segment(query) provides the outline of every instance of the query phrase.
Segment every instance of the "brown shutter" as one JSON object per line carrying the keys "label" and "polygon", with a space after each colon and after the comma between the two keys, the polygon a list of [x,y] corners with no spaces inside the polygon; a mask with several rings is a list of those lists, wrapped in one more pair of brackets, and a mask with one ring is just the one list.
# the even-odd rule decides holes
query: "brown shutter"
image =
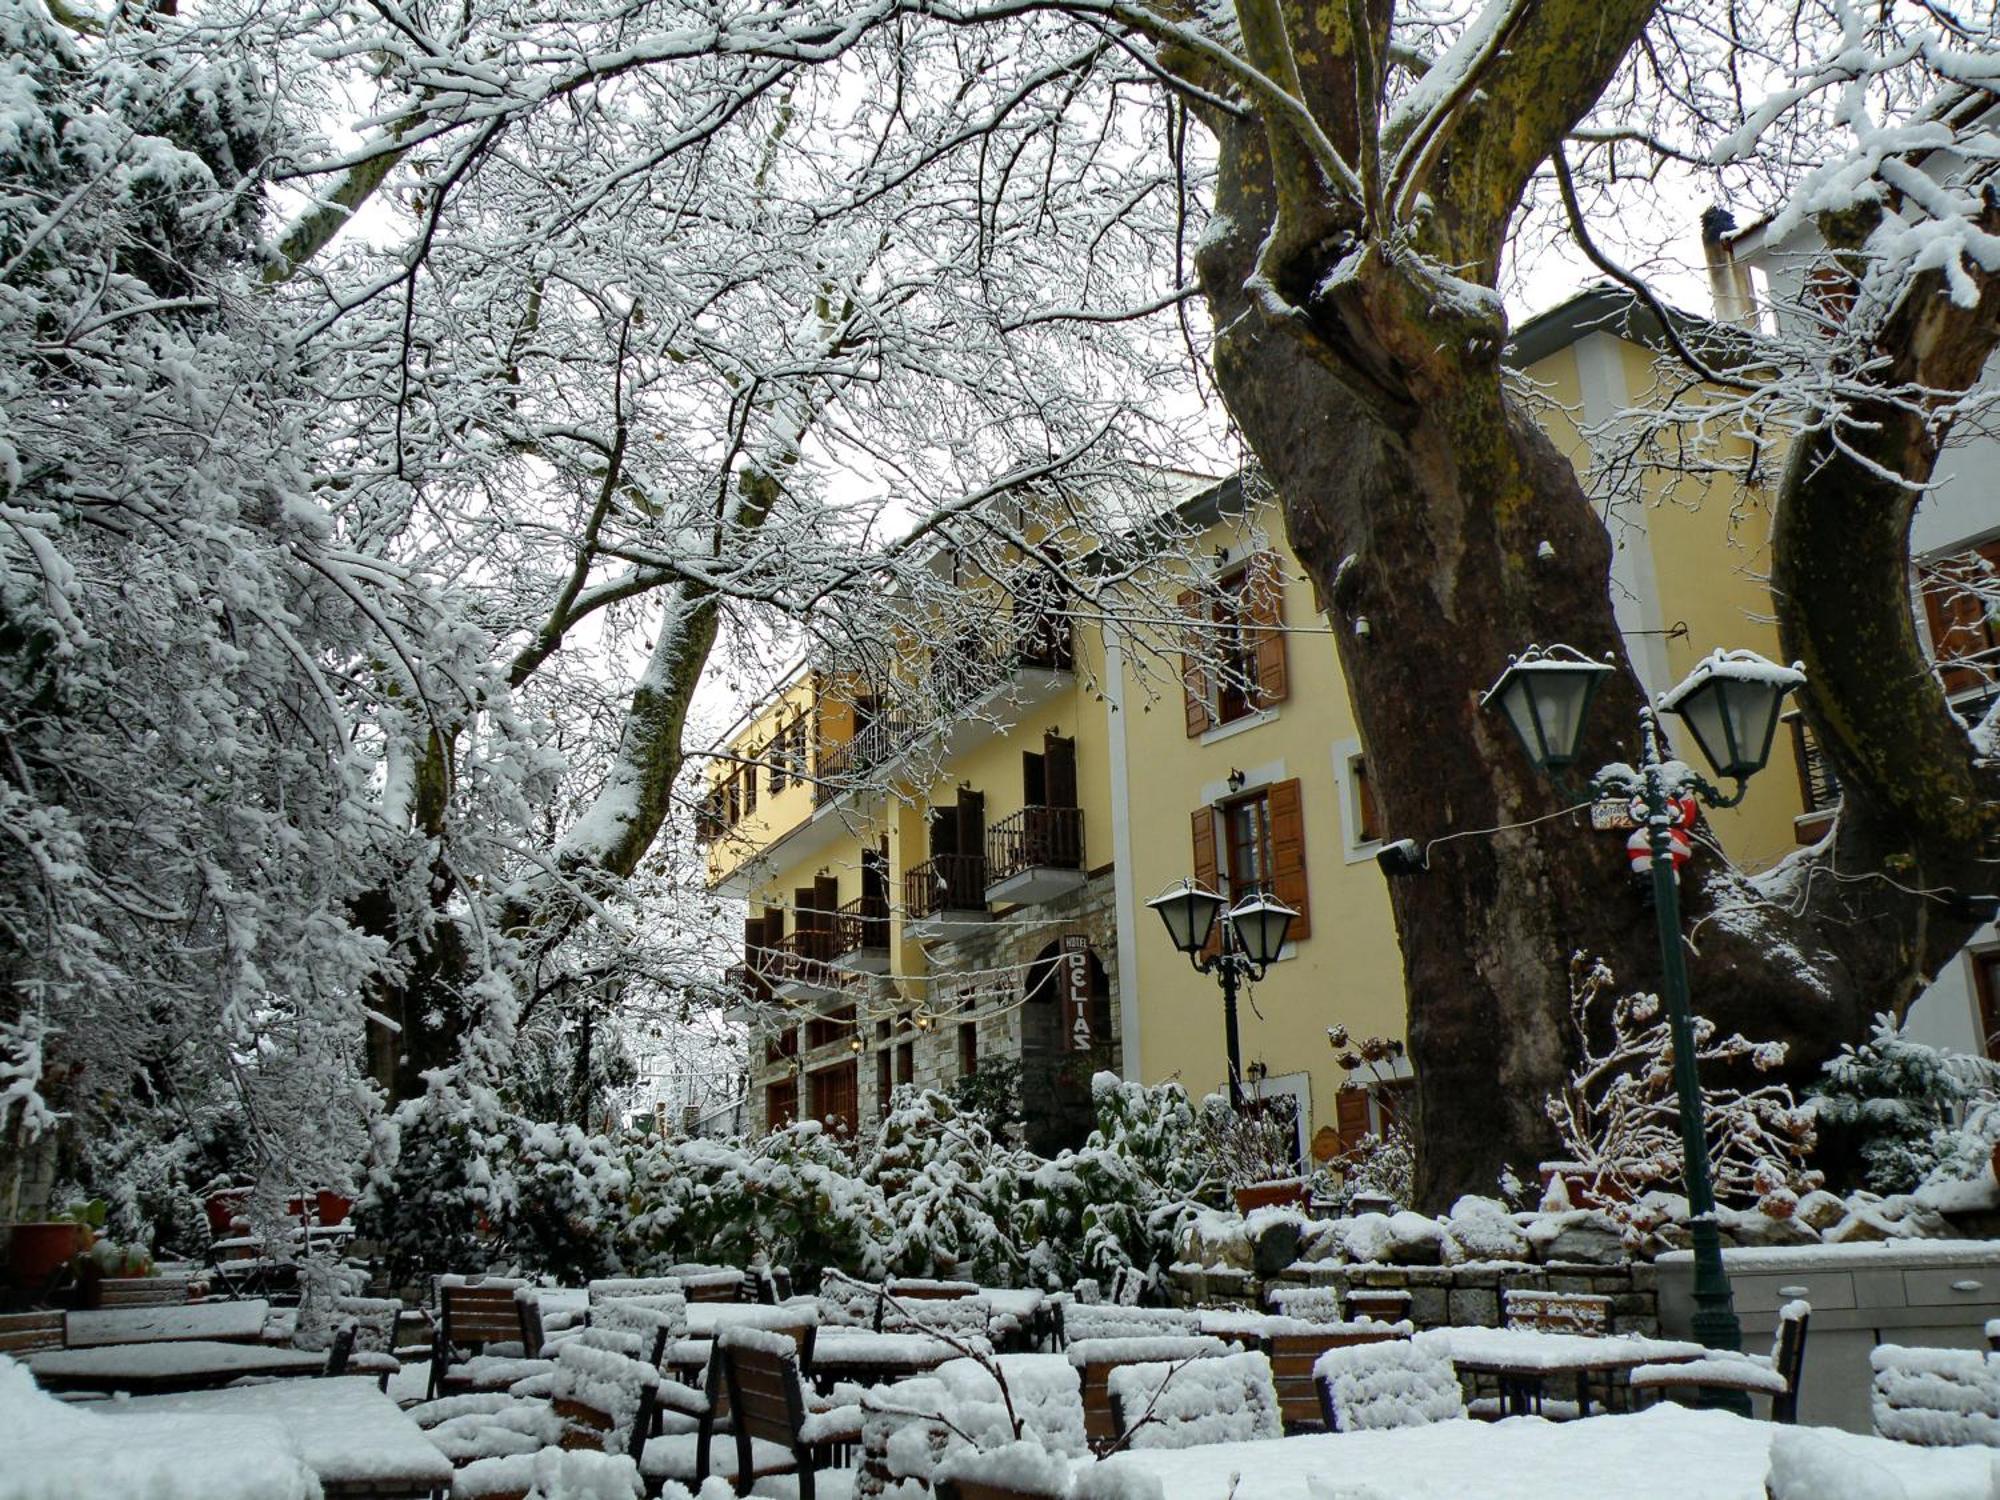
{"label": "brown shutter", "polygon": [[1078,795],[1075,740],[1046,734],[1044,752],[1046,791],[1045,802],[1051,807],[1072,808],[1078,805]]}
{"label": "brown shutter", "polygon": [[1342,1087],[1336,1094],[1336,1131],[1343,1151],[1351,1150],[1369,1131],[1368,1095],[1365,1089],[1358,1087]]}
{"label": "brown shutter", "polygon": [[1047,769],[1045,758],[1042,754],[1031,752],[1022,752],[1024,804],[1031,807],[1049,804]]}
{"label": "brown shutter", "polygon": [[1300,782],[1295,779],[1272,785],[1269,790],[1270,823],[1272,843],[1273,896],[1299,913],[1289,929],[1289,940],[1302,940],[1310,936],[1310,916]]}
{"label": "brown shutter", "polygon": [[[1203,805],[1192,814],[1193,878],[1197,884],[1212,892],[1221,893],[1216,831],[1216,818],[1213,808]],[[1203,952],[1205,956],[1219,952],[1221,923],[1219,919]]]}
{"label": "brown shutter", "polygon": [[977,855],[985,850],[984,792],[962,787],[958,794],[957,808],[959,852]]}
{"label": "brown shutter", "polygon": [[1284,569],[1276,553],[1263,552],[1252,560],[1246,599],[1248,622],[1258,630],[1254,638],[1257,679],[1257,700],[1260,706],[1281,701],[1288,697],[1287,639],[1284,630]]}
{"label": "brown shutter", "polygon": [[959,852],[957,840],[958,827],[956,810],[952,808],[933,807],[928,814],[929,856],[934,858]]}
{"label": "brown shutter", "polygon": [[1186,735],[1190,738],[1199,737],[1211,727],[1208,680],[1202,657],[1209,646],[1198,623],[1203,619],[1200,591],[1188,590],[1179,595],[1179,611],[1189,623],[1183,627],[1182,668]]}
{"label": "brown shutter", "polygon": [[[822,913],[830,914],[838,911],[840,903],[838,891],[838,876],[817,876],[814,883],[815,906]],[[822,926],[831,926],[831,921],[822,921]]]}

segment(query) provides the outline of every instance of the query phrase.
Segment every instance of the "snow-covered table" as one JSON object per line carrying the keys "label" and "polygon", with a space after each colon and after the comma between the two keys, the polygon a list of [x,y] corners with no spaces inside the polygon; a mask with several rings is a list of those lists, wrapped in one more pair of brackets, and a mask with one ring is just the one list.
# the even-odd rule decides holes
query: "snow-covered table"
{"label": "snow-covered table", "polygon": [[451,1483],[452,1464],[407,1415],[367,1377],[294,1382],[113,1401],[90,1409],[118,1417],[180,1414],[205,1424],[217,1419],[263,1418],[281,1427],[320,1481],[326,1497],[422,1497]]}
{"label": "snow-covered table", "polygon": [[810,1376],[823,1392],[842,1382],[871,1386],[934,1370],[947,1361],[960,1357],[963,1351],[942,1340],[921,1334],[897,1332],[879,1333],[861,1329],[835,1327],[818,1330]]}
{"label": "snow-covered table", "polygon": [[313,1376],[325,1369],[325,1353],[255,1345],[197,1340],[178,1341],[55,1351],[32,1355],[27,1363],[39,1383],[50,1390],[152,1393],[195,1390],[222,1385],[246,1376],[273,1377]]}
{"label": "snow-covered table", "polygon": [[167,1341],[196,1340],[250,1343],[261,1341],[271,1306],[265,1299],[241,1300],[69,1312],[66,1318],[66,1345],[71,1349]]}
{"label": "snow-covered table", "polygon": [[1574,1376],[1580,1416],[1590,1415],[1590,1383],[1593,1377],[1609,1378],[1645,1364],[1676,1363],[1701,1357],[1708,1351],[1699,1343],[1624,1335],[1598,1337],[1520,1329],[1474,1327],[1437,1329],[1416,1336],[1420,1342],[1445,1349],[1460,1373],[1487,1374],[1499,1379],[1506,1410],[1519,1415],[1539,1396],[1542,1385],[1551,1376]]}
{"label": "snow-covered table", "polygon": [[1108,1461],[1158,1476],[1169,1500],[1311,1500],[1314,1495],[1381,1495],[1403,1500],[1572,1500],[1611,1496],[1623,1500],[1763,1500],[1774,1438],[1806,1431],[1829,1451],[1850,1487],[1820,1488],[1815,1500],[1991,1500],[1997,1476],[1993,1449],[1923,1449],[1826,1429],[1791,1428],[1666,1403],[1645,1412],[1556,1424],[1529,1417],[1494,1422],[1453,1421],[1418,1427],[1126,1453]]}

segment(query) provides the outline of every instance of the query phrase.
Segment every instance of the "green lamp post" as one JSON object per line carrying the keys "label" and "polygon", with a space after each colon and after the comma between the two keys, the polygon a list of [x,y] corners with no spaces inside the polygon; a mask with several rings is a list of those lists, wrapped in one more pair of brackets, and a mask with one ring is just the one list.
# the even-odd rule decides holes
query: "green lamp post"
{"label": "green lamp post", "polygon": [[[1748,651],[1717,652],[1699,663],[1687,678],[1659,698],[1658,709],[1679,715],[1718,775],[1736,782],[1728,795],[1665,753],[1657,711],[1650,705],[1640,710],[1641,765],[1603,767],[1591,783],[1598,796],[1631,798],[1636,813],[1643,807],[1662,964],[1662,983],[1673,1041],[1675,1081],[1694,1257],[1694,1333],[1706,1347],[1734,1350],[1741,1348],[1741,1331],[1724,1267],[1714,1207],[1680,917],[1673,840],[1679,803],[1692,794],[1715,808],[1740,804],[1749,778],[1767,762],[1784,695],[1804,683],[1804,675]],[[1584,717],[1597,686],[1613,669],[1565,646],[1531,649],[1513,660],[1481,702],[1499,708],[1512,721],[1532,761],[1541,769],[1558,771],[1576,761]],[[1712,1400],[1748,1413],[1747,1395],[1717,1392]]]}

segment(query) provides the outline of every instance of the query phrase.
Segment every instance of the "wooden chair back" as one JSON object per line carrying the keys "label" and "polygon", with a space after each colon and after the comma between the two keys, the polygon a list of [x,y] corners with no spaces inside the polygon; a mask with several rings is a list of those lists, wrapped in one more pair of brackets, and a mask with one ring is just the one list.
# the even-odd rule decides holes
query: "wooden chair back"
{"label": "wooden chair back", "polygon": [[353,1317],[340,1320],[327,1347],[326,1361],[321,1374],[328,1378],[340,1377],[345,1374],[353,1354],[359,1325]]}
{"label": "wooden chair back", "polygon": [[1394,1289],[1350,1288],[1345,1295],[1345,1315],[1350,1321],[1365,1318],[1386,1322],[1398,1321],[1409,1316],[1411,1298],[1408,1290]]}
{"label": "wooden chair back", "polygon": [[0,1314],[0,1354],[21,1358],[31,1353],[59,1350],[65,1347],[66,1337],[65,1315],[60,1311],[34,1311],[14,1314]]}
{"label": "wooden chair back", "polygon": [[1611,1299],[1605,1295],[1553,1292],[1511,1288],[1504,1293],[1505,1323],[1508,1328],[1602,1337],[1610,1332]]}
{"label": "wooden chair back", "polygon": [[1086,1440],[1094,1450],[1101,1451],[1115,1443],[1120,1433],[1109,1390],[1109,1378],[1113,1370],[1125,1365],[1221,1355],[1229,1349],[1221,1340],[1207,1336],[1179,1337],[1157,1336],[1145,1337],[1092,1339],[1073,1342],[1067,1350],[1070,1363],[1078,1370]]}
{"label": "wooden chair back", "polygon": [[1220,1442],[1257,1441],[1283,1437],[1283,1424],[1269,1361],[1260,1351],[1201,1360],[1126,1364],[1109,1373],[1107,1380],[1114,1428],[1122,1443],[1133,1448],[1185,1448]]}
{"label": "wooden chair back", "polygon": [[[558,1444],[565,1450],[623,1453],[638,1461],[651,1432],[657,1395],[657,1369],[643,1359],[637,1336],[592,1328],[563,1343],[557,1354],[557,1367],[550,1397],[551,1409],[563,1424]],[[637,1388],[637,1408],[623,1418],[604,1401],[606,1391]],[[620,1431],[620,1420],[629,1420],[629,1428]]]}
{"label": "wooden chair back", "polygon": [[736,1481],[742,1494],[757,1471],[752,1444],[760,1441],[791,1450],[801,1500],[814,1500],[813,1466],[809,1446],[801,1435],[807,1409],[797,1347],[790,1337],[768,1329],[731,1328],[719,1331],[713,1353],[709,1391],[711,1414],[703,1423],[697,1449],[697,1477],[706,1476],[714,1410],[726,1398],[731,1440],[736,1444]]}
{"label": "wooden chair back", "polygon": [[2000,1370],[1986,1351],[1974,1349],[1930,1348],[1878,1345],[1870,1351],[1872,1382],[1871,1416],[1877,1436],[1921,1446],[2000,1446]]}
{"label": "wooden chair back", "polygon": [[1324,1411],[1313,1373],[1316,1362],[1328,1349],[1409,1337],[1409,1323],[1370,1323],[1363,1325],[1328,1326],[1322,1331],[1285,1333],[1260,1337],[1258,1345],[1269,1361],[1278,1397],[1281,1417],[1287,1430],[1320,1427],[1324,1422]]}
{"label": "wooden chair back", "polygon": [[182,1276],[154,1276],[150,1277],[108,1277],[97,1280],[91,1290],[92,1300],[97,1307],[104,1309],[177,1305],[184,1304],[189,1300],[189,1279]]}
{"label": "wooden chair back", "polygon": [[521,1341],[528,1357],[539,1351],[528,1349],[523,1317],[524,1303],[515,1299],[516,1285],[510,1282],[470,1284],[444,1283],[439,1286],[441,1336],[455,1349],[472,1348],[495,1342]]}
{"label": "wooden chair back", "polygon": [[1773,1397],[1771,1421],[1788,1425],[1797,1423],[1798,1400],[1811,1307],[1802,1302],[1790,1303],[1782,1310],[1772,1352],[1772,1368],[1785,1379],[1786,1389],[1783,1395]]}
{"label": "wooden chair back", "polygon": [[1331,1349],[1320,1357],[1313,1371],[1328,1432],[1347,1432],[1422,1425],[1466,1416],[1462,1386],[1449,1356],[1414,1340],[1396,1340]]}

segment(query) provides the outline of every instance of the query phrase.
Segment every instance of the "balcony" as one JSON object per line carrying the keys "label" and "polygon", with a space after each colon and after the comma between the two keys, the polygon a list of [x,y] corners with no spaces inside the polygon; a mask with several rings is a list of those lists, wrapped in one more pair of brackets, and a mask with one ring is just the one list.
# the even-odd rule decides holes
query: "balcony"
{"label": "balcony", "polygon": [[840,995],[846,977],[831,964],[835,955],[836,935],[832,929],[805,928],[781,937],[770,951],[775,955],[775,962],[768,971],[773,982],[773,997],[784,1002],[809,1004]]}
{"label": "balcony", "polygon": [[878,897],[860,897],[843,905],[835,918],[833,963],[838,969],[851,974],[879,975],[887,972],[890,965],[889,940],[889,915],[886,902]]}
{"label": "balcony", "polygon": [[971,935],[993,920],[985,897],[987,862],[984,854],[941,854],[904,872],[904,929],[906,936],[919,941],[944,941]]}
{"label": "balcony", "polygon": [[988,867],[985,897],[992,904],[1029,904],[1048,900],[1078,888],[1085,880],[1083,853],[1083,820],[1080,808],[1032,805],[994,825],[987,833]]}
{"label": "balcony", "polygon": [[815,786],[815,808],[825,807],[858,787],[871,772],[893,760],[905,748],[916,733],[917,726],[904,716],[876,718],[845,743],[822,747],[819,755]]}

